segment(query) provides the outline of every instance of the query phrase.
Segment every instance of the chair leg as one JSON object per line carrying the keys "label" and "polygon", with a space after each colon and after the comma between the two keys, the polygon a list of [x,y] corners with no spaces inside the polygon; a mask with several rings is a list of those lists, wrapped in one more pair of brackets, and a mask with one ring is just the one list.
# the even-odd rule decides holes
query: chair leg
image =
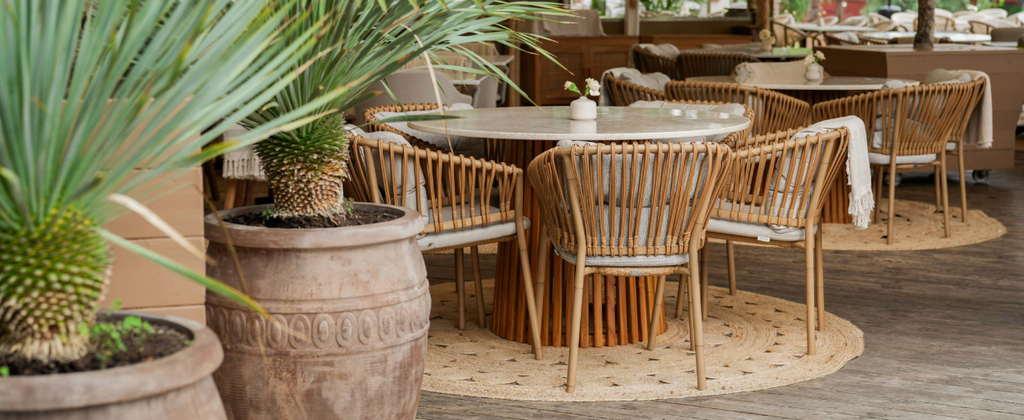
{"label": "chair leg", "polygon": [[825,316],[823,262],[823,223],[819,220],[814,242],[816,278],[816,287],[817,327],[818,331],[825,331]]}
{"label": "chair leg", "polygon": [[464,266],[464,251],[461,247],[454,250],[455,258],[456,284],[458,315],[458,329],[462,330],[465,329],[465,303]]}
{"label": "chair leg", "polygon": [[524,300],[526,300],[535,357],[538,360],[543,359],[540,334],[540,318],[535,298],[534,283],[530,270],[529,253],[525,233],[520,230],[517,234],[517,238],[519,250],[519,256],[524,284],[524,289],[525,293]]}
{"label": "chair leg", "polygon": [[735,295],[737,291],[736,282],[735,264],[734,249],[734,245],[733,241],[726,241],[727,261],[728,272],[729,288],[729,295]]}
{"label": "chair leg", "polygon": [[573,305],[572,321],[570,340],[570,350],[567,380],[567,392],[574,392],[576,387],[576,372],[580,342],[582,306],[584,297],[583,295],[586,272],[583,258],[578,258],[576,267],[575,286]]}
{"label": "chair leg", "polygon": [[941,169],[942,173],[941,188],[943,207],[944,228],[945,238],[950,238],[951,236],[950,216],[948,194],[946,167],[946,161],[943,157],[941,161]]}
{"label": "chair leg", "polygon": [[[538,314],[542,314],[545,307],[545,281],[547,273],[547,265],[551,251],[551,244],[545,226],[541,222],[540,233],[540,245],[538,255],[538,259],[536,275],[534,278],[536,282],[536,297],[535,302],[538,309]],[[541,321],[538,316],[538,323]],[[544,343],[539,342],[538,346]],[[538,336],[540,331],[538,327]]]}
{"label": "chair leg", "polygon": [[815,247],[814,235],[806,235],[804,244],[806,273],[805,272],[806,294],[806,312],[807,334],[807,354],[812,355],[816,353],[815,334],[815,322],[816,318],[815,307],[815,279],[816,273],[814,265],[815,257],[814,253]]}
{"label": "chair leg", "polygon": [[894,164],[890,166],[889,176],[890,175],[889,181],[888,210],[889,211],[887,225],[887,244],[894,244],[894,232],[895,210],[895,180],[896,172]]}
{"label": "chair leg", "polygon": [[[702,390],[706,389],[706,377],[703,348],[702,320],[699,285],[700,271],[699,264],[690,264],[690,300],[689,304],[693,326],[691,333],[691,342],[695,353],[698,390]],[[691,261],[698,257],[697,253],[698,251],[696,245],[691,245],[690,250],[690,255]]]}
{"label": "chair leg", "polygon": [[688,283],[689,276],[687,272],[682,274],[680,274],[678,287],[676,304],[675,309],[675,319],[681,319],[683,316],[683,300],[687,293]]}
{"label": "chair leg", "polygon": [[705,247],[699,251],[700,267],[700,297],[702,320],[707,320],[708,313],[708,268],[707,245],[705,242]]}
{"label": "chair leg", "polygon": [[874,207],[872,219],[872,223],[879,223],[880,205],[877,203],[880,203],[882,183],[883,171],[881,167],[876,167],[875,174],[875,186],[874,190],[875,200],[876,205]]}
{"label": "chair leg", "polygon": [[226,210],[231,209],[235,207],[235,202],[238,189],[240,181],[236,179],[228,179],[227,182],[227,186],[225,192],[225,196],[223,204],[221,209]]}
{"label": "chair leg", "polygon": [[941,181],[940,167],[935,165],[934,169],[935,187],[935,200],[936,212],[942,211],[941,198],[941,192],[940,179]]}
{"label": "chair leg", "polygon": [[660,323],[662,313],[663,309],[664,291],[666,276],[659,276],[655,294],[655,300],[654,311],[652,315],[649,330],[648,350],[652,350],[656,347],[657,341],[657,329]]}
{"label": "chair leg", "polygon": [[471,246],[471,263],[474,279],[474,283],[478,313],[478,325],[482,328],[486,328],[485,311],[485,307],[479,257],[478,246]]}
{"label": "chair leg", "polygon": [[964,154],[961,146],[961,150],[958,154],[959,181],[961,201],[961,214],[962,222],[967,223],[967,215],[968,209],[967,209],[966,186],[965,173]]}

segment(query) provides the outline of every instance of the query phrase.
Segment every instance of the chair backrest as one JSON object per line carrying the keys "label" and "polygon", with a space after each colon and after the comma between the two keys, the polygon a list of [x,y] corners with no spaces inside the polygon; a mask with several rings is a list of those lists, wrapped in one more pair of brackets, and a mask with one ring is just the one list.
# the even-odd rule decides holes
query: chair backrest
{"label": "chair backrest", "polygon": [[875,24],[883,22],[891,22],[891,19],[885,16],[875,12],[870,12],[868,15],[868,19],[869,17],[871,24]]}
{"label": "chair backrest", "polygon": [[[383,131],[390,132],[400,135],[408,141],[412,146],[430,150],[440,150],[436,146],[401,131],[386,123],[376,123],[377,119],[375,114],[383,112],[410,112],[434,110],[438,109],[438,104],[434,103],[418,103],[416,104],[400,104],[384,105],[366,108],[363,113],[363,119],[366,125],[364,129],[368,132],[379,132]],[[449,104],[443,104],[446,108]]]}
{"label": "chair backrest", "polygon": [[608,96],[614,106],[627,106],[638,101],[656,101],[665,99],[665,93],[617,78],[611,74],[607,74],[604,80],[607,89],[604,94]]}
{"label": "chair backrest", "polygon": [[827,25],[835,25],[839,23],[839,21],[838,17],[834,16],[830,16],[826,17],[820,18],[822,24]]}
{"label": "chair backrest", "polygon": [[[523,175],[522,170],[511,165],[365,138],[360,136],[354,136],[352,144],[353,157],[350,161],[351,187],[346,189],[346,194],[356,200],[414,208],[429,219],[424,232],[438,232],[480,226],[494,222],[511,220],[514,216],[515,185]],[[498,206],[499,212],[491,214],[491,206]]]}
{"label": "chair backrest", "polygon": [[962,142],[964,136],[969,122],[976,107],[979,105],[986,88],[987,78],[980,77],[966,84],[971,85],[969,97],[967,97],[963,112],[962,118],[955,122],[950,135],[950,141],[957,142]]}
{"label": "chair backrest", "polygon": [[[434,85],[428,70],[406,70],[394,73],[386,78],[388,85],[400,103],[406,104],[425,103],[437,103],[437,97],[434,90]],[[435,75],[442,102],[449,104],[461,103],[472,104],[472,96],[460,93],[456,88],[449,77],[443,72],[439,70],[434,70]],[[387,93],[382,82],[378,82],[366,90],[370,92],[377,91],[382,93],[356,106],[355,111],[358,119],[364,115],[364,111],[368,108],[394,104],[395,102]]]}
{"label": "chair backrest", "polygon": [[636,257],[683,254],[688,252],[691,240],[702,241],[711,204],[717,192],[722,173],[728,169],[730,153],[728,146],[712,143],[635,143],[606,145],[589,144],[555,148],[540,155],[528,167],[529,180],[541,209],[541,216],[553,244],[562,251],[577,252],[582,246],[588,256],[631,256]]}
{"label": "chair backrest", "polygon": [[718,201],[712,210],[711,217],[753,223],[759,223],[790,227],[807,227],[816,223],[824,202],[823,198],[834,183],[835,178],[845,167],[847,149],[849,141],[849,132],[845,127],[830,132],[810,134],[804,137],[793,138],[800,130],[794,129],[748,138],[735,146],[731,168],[724,178],[724,185]]}
{"label": "chair backrest", "polygon": [[853,26],[862,27],[867,26],[870,22],[869,17],[863,16],[850,16],[841,22],[840,25],[847,26]]}
{"label": "chair backrest", "polygon": [[650,73],[659,72],[668,76],[673,80],[684,80],[684,75],[676,58],[668,57],[655,54],[648,51],[641,46],[638,45],[633,47],[631,53],[637,69],[642,73]]}
{"label": "chair backrest", "polygon": [[803,31],[777,21],[772,23],[773,34],[776,40],[776,46],[782,47],[791,46],[796,43],[804,41],[809,35]]}
{"label": "chair backrest", "polygon": [[977,11],[978,14],[987,16],[987,17],[995,19],[1003,19],[1008,17],[1008,12],[1006,9],[996,8],[992,8],[988,9]]}
{"label": "chair backrest", "polygon": [[752,109],[754,114],[751,135],[759,135],[799,127],[806,124],[811,107],[808,103],[781,93],[766,89],[732,83],[682,81],[673,81],[666,84],[666,95],[671,100],[692,100],[743,104]]}
{"label": "chair backrest", "polygon": [[761,62],[761,60],[749,54],[743,53],[726,52],[704,51],[680,52],[678,60],[684,79],[692,77],[715,76],[725,76],[733,74],[736,65],[747,62]]}
{"label": "chair backrest", "polygon": [[853,115],[863,119],[869,137],[875,137],[868,146],[871,152],[894,156],[937,154],[943,153],[954,127],[962,120],[967,104],[977,86],[972,83],[949,83],[945,84],[932,84],[877,91],[815,104],[812,111],[813,119],[817,121]]}
{"label": "chair backrest", "polygon": [[790,24],[797,23],[795,19],[791,14],[785,13],[775,15],[772,19],[773,22],[777,22],[789,25]]}

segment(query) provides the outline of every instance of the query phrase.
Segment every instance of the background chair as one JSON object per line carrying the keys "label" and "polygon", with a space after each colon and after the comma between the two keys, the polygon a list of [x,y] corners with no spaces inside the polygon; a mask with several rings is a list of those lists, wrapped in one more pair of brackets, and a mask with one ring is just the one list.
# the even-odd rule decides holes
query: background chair
{"label": "background chair", "polygon": [[865,27],[871,22],[868,16],[850,16],[841,22],[840,25],[846,26]]}
{"label": "background chair", "polygon": [[635,67],[642,73],[661,73],[666,75],[673,80],[684,80],[684,75],[676,57],[672,57],[653,53],[643,46],[637,45],[632,48],[631,53]]}
{"label": "background chair", "polygon": [[[395,96],[394,100],[388,93],[382,82],[377,82],[366,91],[377,91],[382,93],[356,106],[355,111],[358,124],[362,124],[366,109],[376,107],[395,104],[395,98],[401,104],[438,103],[432,79],[428,70],[405,70],[394,73],[386,78],[390,90]],[[435,70],[435,75],[441,96],[441,102],[447,104],[454,104],[458,103],[473,104],[473,97],[459,92],[450,79],[443,71]]]}
{"label": "background chair", "polygon": [[620,79],[608,73],[604,80],[606,88],[605,94],[610,98],[612,105],[617,106],[627,106],[638,101],[656,101],[665,99],[665,92],[646,87]]}
{"label": "background chair", "polygon": [[[958,169],[960,194],[961,214],[962,222],[966,223],[968,211],[967,207],[964,153],[964,139],[968,124],[975,109],[980,103],[986,88],[987,80],[983,77],[970,82],[971,87],[969,96],[965,105],[963,118],[956,120],[951,133],[950,140],[947,144],[945,150],[946,155],[956,156],[958,161]],[[936,194],[936,208],[942,208],[941,204],[939,194]],[[942,175],[936,172],[936,181],[937,183]],[[938,172],[939,167],[935,167]]]}
{"label": "background chair", "polygon": [[776,41],[775,46],[780,47],[789,47],[801,43],[806,40],[809,36],[806,32],[792,27],[786,24],[775,21],[772,24],[772,28]]}
{"label": "background chair", "polygon": [[671,100],[692,100],[743,104],[754,111],[751,135],[760,135],[800,127],[806,124],[810,113],[810,106],[807,102],[770,90],[733,83],[678,81],[673,81],[666,84],[666,95]]}
{"label": "background chair", "polygon": [[[562,146],[541,154],[528,166],[529,178],[541,208],[542,220],[538,272],[543,274],[552,245],[560,258],[576,266],[567,386],[568,393],[575,391],[585,277],[590,274],[629,276],[658,276],[651,332],[661,323],[666,275],[683,272],[682,266],[694,259],[703,243],[703,231],[721,174],[728,169],[730,151],[726,146],[710,143],[655,143],[620,145],[603,145],[560,142]],[[691,340],[695,347],[698,389],[706,389],[701,315],[696,282],[690,282]],[[697,264],[689,264],[690,278],[699,278]],[[655,349],[657,336],[653,332],[648,340],[648,349]],[[543,284],[538,283],[538,291],[543,297]]]}
{"label": "background chair", "polygon": [[[458,327],[465,329],[464,248],[470,247],[480,328],[486,326],[478,245],[517,240],[527,296],[533,297],[533,285],[525,230],[530,222],[520,213],[523,206],[523,171],[515,166],[460,156],[455,154],[412,147],[399,136],[381,132],[380,141],[354,136],[350,187],[345,190],[356,200],[407,207],[422,213],[426,223],[424,233],[416,239],[423,253],[434,253],[454,249],[458,303]],[[535,302],[532,298],[526,298],[535,358],[542,359],[539,323]]]}
{"label": "background chair", "polygon": [[[845,127],[822,134],[824,127],[813,127],[815,133],[790,130],[746,139],[736,144],[731,168],[724,180],[723,190],[712,211],[708,227],[708,237],[726,240],[730,295],[736,292],[735,262],[732,248],[735,241],[788,248],[801,248],[805,250],[806,288],[807,355],[816,353],[815,329],[824,330],[824,325],[821,211],[827,194],[840,170],[845,169],[846,151],[849,140],[849,132]],[[701,287],[706,296],[707,282],[707,253],[700,254]],[[706,298],[700,301],[706,306]],[[815,312],[816,299],[819,303]]]}
{"label": "background chair", "polygon": [[725,76],[732,75],[737,64],[748,62],[761,62],[761,60],[749,54],[743,53],[736,53],[695,51],[693,52],[684,52],[680,53],[677,59],[684,78],[710,76]]}
{"label": "background chair", "polygon": [[[889,173],[889,179],[894,179],[898,172],[926,165],[938,166],[941,179],[936,184],[937,194],[941,194],[941,208],[944,215],[945,237],[950,237],[950,216],[948,208],[948,192],[946,186],[946,161],[944,154],[953,129],[962,122],[968,101],[973,93],[974,86],[969,83],[952,83],[925,85],[883,90],[820,103],[815,105],[812,111],[814,119],[818,121],[852,115],[859,117],[865,122],[867,132],[872,138],[869,148],[869,161],[875,172],[876,204],[880,198],[883,173]],[[895,199],[895,182],[889,182],[887,243],[891,245],[894,241]],[[875,206],[874,220],[878,220],[879,206]]]}

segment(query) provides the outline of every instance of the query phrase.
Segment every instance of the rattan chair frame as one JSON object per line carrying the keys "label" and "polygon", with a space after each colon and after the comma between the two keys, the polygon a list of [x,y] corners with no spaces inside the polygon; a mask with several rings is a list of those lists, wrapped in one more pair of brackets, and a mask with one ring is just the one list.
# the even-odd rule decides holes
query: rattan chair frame
{"label": "rattan chair frame", "polygon": [[811,36],[808,33],[780,22],[774,21],[772,22],[773,34],[776,39],[776,46],[781,47],[791,46],[799,42],[803,42]]}
{"label": "rattan chair frame", "polygon": [[[378,123],[375,114],[382,112],[410,112],[434,110],[439,108],[437,103],[418,103],[414,104],[396,104],[367,108],[364,112],[364,120],[366,124],[366,132],[377,132],[384,131],[399,134],[415,147],[435,151],[446,152],[446,150],[441,149],[430,143],[416,137],[400,131],[387,123]],[[449,105],[443,104],[444,108]]]}
{"label": "rattan chair frame", "polygon": [[[975,89],[974,83],[955,83],[951,84],[932,84],[876,91],[816,104],[812,111],[814,119],[818,121],[852,115],[863,119],[868,135],[874,134],[876,121],[882,121],[882,147],[875,147],[869,139],[869,152],[889,155],[889,164],[874,164],[876,204],[880,200],[883,174],[887,172],[892,181],[897,173],[928,165],[934,166],[940,177],[936,184],[941,200],[939,208],[944,214],[944,237],[950,237],[950,215],[948,203],[945,150],[955,127],[963,123],[964,113]],[[888,203],[887,244],[894,244],[895,182],[889,182]],[[897,156],[936,155],[935,161],[915,164],[896,164]],[[873,219],[878,221],[880,208],[876,205]]]}
{"label": "rattan chair frame", "polygon": [[[703,245],[708,213],[720,187],[719,178],[729,167],[731,152],[727,146],[715,143],[634,143],[624,144],[574,146],[549,150],[532,161],[527,171],[541,210],[541,230],[537,294],[543,300],[543,273],[553,244],[576,255],[576,270],[567,385],[567,392],[575,392],[585,276],[592,274],[627,276],[658,276],[651,329],[660,324],[666,275],[689,272],[690,278],[699,278],[699,264],[691,263],[684,266],[614,267],[587,265],[587,256],[644,257],[687,254],[695,261],[699,250]],[[706,389],[700,300],[696,282],[690,282],[691,340],[695,352],[698,389]],[[647,240],[640,242],[642,213],[648,211]],[[657,346],[657,334],[650,334],[648,350]],[[605,161],[622,169],[608,168],[608,179],[603,168]],[[649,205],[645,205],[645,193],[650,193]]]}
{"label": "rattan chair frame", "polygon": [[672,100],[693,100],[744,104],[754,110],[754,117],[751,123],[751,134],[756,136],[803,126],[808,122],[811,106],[806,102],[781,93],[766,89],[733,83],[694,81],[672,81],[666,84],[666,96]]}
{"label": "rattan chair frame", "polygon": [[762,62],[758,58],[746,53],[728,52],[715,52],[713,49],[708,51],[693,51],[681,52],[677,58],[684,80],[693,77],[716,76],[727,76],[733,74],[736,66],[741,63],[752,62]]}
{"label": "rattan chair frame", "polygon": [[[951,133],[950,142],[955,143],[956,146],[954,150],[945,150],[946,155],[956,156],[958,161],[958,166],[961,212],[961,216],[962,222],[966,223],[968,214],[966,193],[964,139],[967,127],[972,114],[977,106],[979,106],[985,90],[987,82],[985,78],[979,78],[969,83],[972,85],[972,92],[965,106],[963,118],[956,122]],[[936,193],[936,207],[941,208],[940,194]],[[942,175],[938,173],[939,167],[936,167],[935,179],[937,184]],[[937,193],[940,188],[936,188]]]}
{"label": "rattan chair frame", "polygon": [[[801,241],[774,241],[762,242],[760,238],[708,232],[707,237],[726,240],[729,289],[729,294],[735,294],[737,289],[733,243],[740,242],[805,250],[805,266],[807,341],[807,355],[816,353],[815,330],[825,330],[823,262],[821,214],[825,199],[841,170],[845,170],[846,152],[849,141],[849,130],[844,127],[830,132],[815,134],[796,139],[791,139],[800,129],[789,130],[755,137],[735,146],[730,173],[725,176],[723,190],[716,205],[711,212],[711,218],[805,229],[805,239]],[[702,253],[700,260],[702,276],[700,280],[702,293],[707,294],[707,256]],[[792,191],[782,197],[776,191]],[[676,311],[679,316],[682,309],[677,306]],[[702,304],[707,305],[707,299],[702,299]]]}
{"label": "rattan chair frame", "polygon": [[651,53],[638,46],[634,46],[631,52],[637,69],[644,73],[650,73],[659,72],[664,74],[673,80],[684,80],[684,75],[677,59]]}
{"label": "rattan chair frame", "polygon": [[649,88],[623,80],[612,75],[608,74],[605,78],[605,82],[607,89],[606,93],[614,106],[628,106],[637,101],[658,101],[665,100],[666,96],[664,92]]}
{"label": "rattan chair frame", "polygon": [[[352,142],[355,158],[350,160],[351,187],[345,192],[357,200],[414,208],[422,214],[430,214],[432,221],[426,224],[424,233],[441,233],[482,226],[494,222],[514,221],[516,233],[511,236],[428,250],[423,253],[435,253],[454,249],[458,300],[458,329],[465,329],[464,248],[470,248],[478,312],[478,322],[482,329],[486,326],[478,245],[516,240],[527,295],[526,299],[535,357],[542,360],[539,319],[534,299],[527,238],[522,214],[523,202],[524,171],[514,165],[462,156],[457,154],[396,144],[352,135]],[[406,184],[409,169],[413,169],[416,186],[416,203],[407,203]],[[427,209],[422,208],[420,183],[425,183]],[[491,213],[490,206],[496,196],[499,212]],[[450,221],[444,221],[445,206],[449,209]],[[376,168],[375,160],[380,163],[381,168]]]}

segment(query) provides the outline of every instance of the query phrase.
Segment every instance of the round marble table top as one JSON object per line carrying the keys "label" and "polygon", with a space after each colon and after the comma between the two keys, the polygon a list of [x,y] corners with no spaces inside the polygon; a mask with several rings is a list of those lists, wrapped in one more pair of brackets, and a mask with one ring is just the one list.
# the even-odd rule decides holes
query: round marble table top
{"label": "round marble table top", "polygon": [[841,25],[818,25],[811,23],[796,23],[789,26],[808,32],[867,32],[877,30],[873,27],[865,27]]}
{"label": "round marble table top", "polygon": [[[917,81],[910,80],[867,77],[837,76],[826,76],[820,83],[786,84],[744,83],[742,84],[773,90],[806,90],[825,91],[830,90],[853,91],[860,91],[877,90],[881,89],[884,83],[889,80],[900,80],[907,83],[916,83]],[[703,77],[695,77],[687,78],[687,81],[699,81],[729,83],[738,83],[733,76],[707,76]]]}
{"label": "round marble table top", "polygon": [[[963,33],[955,32],[935,32],[933,37],[937,40],[940,38],[948,38],[951,42],[958,43],[991,42],[991,36],[984,34]],[[913,38],[917,32],[902,32],[894,31],[892,32],[872,32],[859,34],[863,38],[869,38],[881,40],[891,40],[901,38]]]}
{"label": "round marble table top", "polygon": [[456,119],[419,121],[408,122],[409,128],[430,133],[454,135],[477,138],[553,141],[566,139],[580,141],[601,141],[659,139],[702,136],[736,132],[749,127],[750,121],[746,117],[714,112],[659,108],[613,107],[598,107],[596,121],[574,121],[569,119],[569,106],[486,108],[448,112],[444,114],[460,117]]}

